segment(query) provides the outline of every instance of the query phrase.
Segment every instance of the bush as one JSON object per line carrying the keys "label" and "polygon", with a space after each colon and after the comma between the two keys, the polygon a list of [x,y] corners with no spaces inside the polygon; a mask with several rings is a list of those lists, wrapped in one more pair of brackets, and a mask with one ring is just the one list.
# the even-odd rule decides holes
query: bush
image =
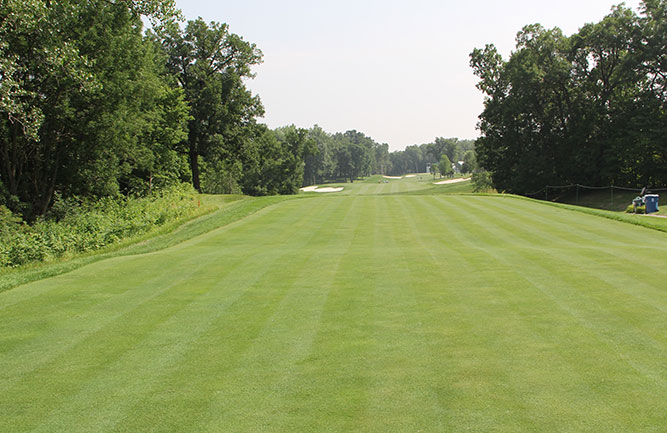
{"label": "bush", "polygon": [[473,192],[488,192],[494,189],[493,184],[490,172],[483,170],[478,170],[473,173],[471,182],[473,186]]}
{"label": "bush", "polygon": [[28,225],[4,206],[0,206],[0,267],[13,267],[32,262],[42,261],[67,255],[92,251],[111,245],[125,239],[144,234],[169,222],[187,217],[196,213],[198,208],[198,201],[192,187],[179,185],[143,198],[130,198],[122,196],[113,198],[104,198],[94,201],[80,199],[75,197],[64,199],[56,197],[52,208],[46,217],[38,220],[32,225]]}
{"label": "bush", "polygon": [[646,209],[644,205],[640,206],[637,206],[636,210],[635,210],[633,205],[628,205],[625,211],[627,213],[631,213],[644,214],[646,213]]}

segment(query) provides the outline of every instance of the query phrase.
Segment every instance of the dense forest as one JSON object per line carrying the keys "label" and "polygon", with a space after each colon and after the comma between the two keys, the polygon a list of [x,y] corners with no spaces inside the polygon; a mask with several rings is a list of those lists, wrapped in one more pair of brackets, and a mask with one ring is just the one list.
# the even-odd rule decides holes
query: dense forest
{"label": "dense forest", "polygon": [[584,25],[576,34],[566,37],[559,28],[546,29],[539,25],[527,25],[517,35],[516,50],[505,61],[492,44],[471,53],[471,65],[479,79],[478,87],[485,95],[484,111],[480,116],[479,128],[481,132],[476,148],[479,165],[490,172],[493,185],[500,191],[525,194],[542,189],[545,185],[582,184],[597,186],[610,185],[633,187],[647,186],[654,187],[667,186],[667,3],[663,0],[644,0],[638,14],[622,5],[616,7],[601,22]]}

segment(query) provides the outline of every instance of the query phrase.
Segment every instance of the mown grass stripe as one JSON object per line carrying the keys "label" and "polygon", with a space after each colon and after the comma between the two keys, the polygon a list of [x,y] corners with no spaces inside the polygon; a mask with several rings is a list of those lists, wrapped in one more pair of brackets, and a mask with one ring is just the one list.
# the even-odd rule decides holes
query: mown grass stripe
{"label": "mown grass stripe", "polygon": [[[610,354],[614,355],[618,347],[632,347],[627,343],[636,343],[642,340],[644,345],[643,356],[631,355],[628,350],[617,354],[619,360],[629,365],[644,376],[652,381],[658,380],[662,386],[664,381],[659,372],[661,363],[660,357],[665,353],[656,350],[655,341],[647,340],[646,336],[636,330],[628,332],[628,326],[631,330],[633,326],[625,321],[614,323],[621,306],[612,304],[602,305],[597,303],[594,309],[590,307],[592,299],[585,292],[568,290],[572,286],[563,280],[565,274],[556,275],[544,266],[545,260],[531,259],[519,250],[509,249],[503,257],[508,263],[520,261],[525,266],[530,263],[529,272],[523,272],[524,277],[545,292],[558,299],[561,307],[570,312],[583,325],[595,333],[600,341],[604,342],[610,349]],[[494,215],[494,222],[497,230],[486,229],[492,225],[487,221],[479,225],[499,239],[498,231],[502,229],[509,233],[513,230],[506,229],[507,220]],[[553,289],[555,287],[569,295],[565,298]],[[619,336],[620,324],[625,325],[625,332]],[[610,311],[604,316],[600,313],[604,312],[610,308],[617,308],[616,311]],[[573,297],[578,300],[576,304],[569,300]],[[653,355],[653,359],[647,359],[647,355]],[[498,224],[499,220],[503,220],[503,224]],[[582,302],[582,296],[588,302]],[[616,332],[607,332],[614,328]]]}
{"label": "mown grass stripe", "polygon": [[[660,233],[513,198],[407,194],[381,195],[391,184],[356,184],[347,194],[315,196],[288,201],[192,240],[156,253],[100,262],[72,273],[0,294],[15,303],[0,313],[0,363],[5,379],[17,381],[8,393],[0,393],[0,431],[27,431],[419,431],[659,431],[667,422],[667,323],[664,292],[665,237]],[[9,354],[25,361],[28,373],[13,379],[22,366],[5,356]],[[418,181],[403,180],[399,191],[422,186]],[[644,242],[644,249],[627,248],[633,242]]]}
{"label": "mown grass stripe", "polygon": [[[120,304],[129,307],[122,310],[117,314],[112,315],[110,320],[106,322],[100,322],[96,320],[99,326],[88,331],[74,332],[77,340],[67,345],[59,345],[57,350],[48,350],[49,358],[46,365],[38,364],[41,371],[62,371],[54,378],[63,377],[61,381],[50,381],[59,389],[59,393],[65,398],[68,394],[63,387],[62,381],[70,381],[72,372],[79,367],[76,363],[72,364],[69,360],[87,360],[86,353],[92,340],[106,342],[108,347],[115,349],[114,356],[120,356],[123,350],[112,342],[104,338],[104,333],[109,333],[109,327],[119,323],[121,329],[109,334],[124,336],[128,333],[123,327],[134,327],[133,323],[124,319],[132,313],[139,318],[146,317],[147,313],[137,314],[138,310],[148,302],[152,301],[159,313],[166,309],[164,304],[159,301],[159,297],[169,290],[181,290],[180,284],[194,274],[210,264],[199,255],[192,256],[186,255],[191,262],[189,266],[182,269],[180,278],[175,280],[166,273],[167,278],[171,278],[172,282],[162,289],[158,290],[153,289],[154,283],[147,286],[137,286],[143,290],[126,290],[125,292],[149,294],[139,302],[128,300],[120,300]],[[28,380],[23,380],[23,388],[30,389],[34,381],[41,382],[46,381],[45,376],[49,373],[37,374],[34,368],[30,370],[32,377]],[[298,230],[299,224],[289,225],[285,219],[276,223],[281,227],[289,227],[289,230],[284,232],[282,238],[289,239],[294,231]],[[108,356],[103,354],[97,365],[98,369],[103,371],[103,365],[113,360]],[[202,281],[190,282],[189,287],[197,287],[197,291],[207,293],[200,285]],[[311,220],[311,215],[307,212],[300,217],[305,221]],[[182,308],[188,304],[184,298],[181,302],[174,304]],[[113,262],[107,264],[107,272],[113,272]],[[146,262],[151,257],[145,256],[137,259]],[[99,271],[95,269],[89,270],[83,271],[94,274]],[[161,255],[170,255],[170,250],[165,250]],[[256,261],[257,264],[266,263],[265,259]],[[128,341],[127,351],[131,346],[132,341]],[[23,395],[24,391],[20,391],[16,395]],[[253,260],[257,260],[257,256],[251,256]],[[203,286],[205,288],[210,288],[211,284]],[[85,369],[78,372],[85,374]],[[262,274],[258,273],[254,275],[258,277]],[[94,268],[99,268],[100,266],[93,265]],[[151,327],[145,327],[146,332]],[[81,382],[87,380],[81,377]],[[58,345],[59,340],[53,342]],[[124,258],[125,261],[132,258]],[[199,262],[196,266],[193,262]],[[288,219],[292,215],[287,215]],[[42,411],[46,408],[41,407]],[[57,353],[58,357],[54,358]]]}
{"label": "mown grass stripe", "polygon": [[[558,307],[567,313],[572,314],[580,320],[582,318],[570,307],[571,302],[565,300],[554,291],[553,287],[565,287],[550,275],[544,281],[537,281],[535,277],[543,274],[545,269],[538,266],[544,261],[536,260],[527,270],[525,256],[517,257],[516,249],[510,248],[512,241],[508,238],[509,234],[521,230],[521,226],[511,226],[506,218],[497,214],[469,213],[461,217],[456,226],[460,229],[464,227],[472,240],[467,241],[470,248],[477,251],[482,256],[487,256],[487,263],[491,258],[491,263],[486,264],[491,266],[494,260],[511,272],[515,269],[517,263],[521,263],[523,269],[516,275],[517,281],[517,289],[524,295],[531,292],[521,291],[521,279],[539,289],[554,301]],[[581,361],[571,360],[572,371],[578,371],[576,363]],[[498,229],[512,227],[506,230],[504,236],[498,234]],[[595,338],[603,340],[608,344],[605,338],[596,333]],[[539,305],[539,299],[528,304],[530,305]],[[576,293],[569,293],[567,297],[579,295]],[[450,212],[449,216],[456,215]],[[492,236],[484,236],[488,233]],[[563,353],[567,353],[564,347]],[[525,250],[519,249],[522,253]]]}
{"label": "mown grass stripe", "polygon": [[[420,231],[427,237],[431,228],[436,234],[443,229],[451,227],[446,236],[438,237],[431,246],[434,267],[439,261],[446,263],[454,251],[460,256],[455,269],[442,286],[444,291],[451,294],[447,322],[454,331],[440,345],[440,349],[451,361],[451,386],[456,392],[449,400],[451,425],[475,425],[479,428],[490,430],[494,429],[510,431],[520,429],[522,425],[532,425],[531,414],[524,394],[511,392],[508,386],[514,355],[518,350],[513,340],[498,332],[499,327],[494,323],[502,323],[505,329],[516,330],[521,329],[522,344],[539,340],[530,333],[527,337],[521,323],[520,309],[516,309],[518,294],[509,293],[495,286],[493,279],[499,273],[497,269],[489,269],[488,258],[466,245],[475,240],[462,237],[458,225],[448,218],[443,221],[443,207],[430,201],[419,200],[418,213],[426,216],[427,226]],[[497,410],[490,412],[483,405],[492,400]],[[483,420],[478,419],[481,413],[486,413]],[[499,317],[498,311],[508,313]],[[480,339],[484,344],[484,351],[480,345]]]}
{"label": "mown grass stripe", "polygon": [[582,268],[587,271],[576,273],[576,277],[585,279],[594,273],[596,280],[603,281],[618,290],[644,303],[648,309],[654,308],[664,313],[667,309],[667,298],[660,295],[664,292],[660,283],[667,277],[667,270],[661,264],[667,261],[666,251],[651,256],[649,260],[636,260],[632,254],[632,250],[601,248],[583,243],[576,243],[583,237],[578,229],[558,233],[549,226],[544,226],[549,222],[516,211],[509,207],[502,208],[493,202],[494,214],[509,214],[523,230],[511,232],[511,236],[521,236],[525,245],[536,244],[550,261],[557,261],[568,256],[569,251],[573,253],[569,261],[573,269]]}
{"label": "mown grass stripe", "polygon": [[[124,398],[125,413],[132,411],[149,411],[158,406],[164,419],[170,419],[178,413],[178,422],[185,422],[189,416],[196,417],[202,407],[207,405],[207,400],[201,400],[198,405],[170,407],[160,393],[156,402],[152,396],[157,383],[163,386],[170,381],[163,376],[177,370],[183,382],[169,385],[173,388],[199,386],[204,390],[212,381],[216,370],[219,366],[211,362],[212,357],[194,353],[197,350],[210,351],[209,343],[219,335],[229,336],[227,321],[235,308],[240,307],[240,311],[246,311],[248,303],[255,305],[257,297],[256,291],[262,288],[273,279],[272,275],[285,267],[292,259],[288,256],[293,249],[285,248],[272,260],[263,259],[256,261],[254,255],[247,255],[241,266],[235,267],[235,272],[253,269],[254,279],[242,281],[230,278],[229,272],[214,281],[209,290],[199,296],[188,305],[188,309],[171,318],[168,323],[160,325],[166,329],[156,334],[159,339],[163,335],[168,336],[168,341],[148,344],[160,350],[154,356],[163,360],[161,369],[152,368],[155,372],[138,371],[134,374],[142,379],[145,389]],[[258,320],[249,327],[255,327],[255,336],[261,332],[261,323],[266,323],[277,302],[266,304],[267,298],[262,295],[260,299],[268,309],[258,305],[253,311],[255,319],[261,319],[260,310],[264,310],[264,321]],[[301,226],[297,220],[281,238],[287,243],[299,238],[294,236]],[[125,422],[123,428],[131,427],[128,431],[149,431],[151,424],[136,425],[131,422]],[[313,208],[303,213],[301,221],[317,220],[316,212],[322,213],[321,209]],[[244,350],[236,344],[232,357],[238,359],[243,351],[248,349],[252,340],[243,338]],[[117,405],[107,408],[120,423],[123,418]],[[179,331],[179,325],[187,322],[190,327],[187,337]],[[248,329],[240,319],[230,324],[243,329],[246,338]],[[285,295],[285,291],[275,290],[271,292],[274,299],[282,299]],[[225,303],[216,305],[215,309],[205,308],[221,296]],[[106,412],[99,420],[107,420],[110,414]],[[173,346],[172,337],[178,337],[179,341]],[[102,426],[97,424],[89,431],[95,431]],[[169,352],[161,353],[165,346],[171,348]],[[142,399],[148,399],[147,404],[137,404]],[[91,404],[86,397],[78,400]],[[214,243],[209,240],[197,244],[205,243],[209,245]],[[226,299],[228,293],[233,295],[230,299]],[[281,217],[275,220],[285,222]],[[210,372],[210,378],[204,374]],[[209,398],[214,398],[212,391]]]}
{"label": "mown grass stripe", "polygon": [[[227,372],[221,382],[227,384],[218,395],[213,396],[198,429],[208,431],[217,428],[235,429],[240,421],[250,424],[251,421],[266,422],[271,419],[271,412],[290,405],[291,386],[299,371],[298,364],[304,361],[310,352],[314,336],[319,326],[321,307],[327,298],[326,276],[332,274],[330,269],[312,270],[312,266],[325,265],[325,259],[311,256],[309,248],[304,250],[305,246],[340,225],[329,226],[326,217],[303,228],[299,247],[287,249],[292,252],[288,264],[282,271],[288,277],[279,279],[273,283],[286,287],[285,295],[276,306],[272,315],[264,322],[264,326],[241,356],[235,367]],[[234,387],[228,383],[254,382],[256,386],[251,391],[242,386]],[[318,208],[332,200],[310,202],[311,207]],[[323,214],[334,213],[344,203],[339,201],[336,209],[327,209]],[[261,388],[263,398],[258,398],[256,394]],[[260,289],[269,290],[268,286]]]}
{"label": "mown grass stripe", "polygon": [[[660,281],[664,279],[662,270],[649,267],[639,262],[635,262],[634,266],[625,268],[627,273],[623,274],[625,261],[615,260],[600,263],[601,256],[605,256],[607,249],[596,248],[597,253],[593,258],[581,253],[582,249],[569,245],[565,248],[556,248],[554,244],[559,245],[563,243],[560,239],[543,235],[549,230],[536,231],[533,225],[521,218],[517,220],[516,216],[498,209],[493,215],[513,215],[506,220],[511,223],[497,226],[495,232],[504,232],[506,236],[520,237],[524,240],[523,244],[541,244],[545,246],[537,250],[533,249],[513,249],[517,251],[525,251],[526,255],[536,257],[534,261],[553,264],[552,268],[556,266],[575,268],[582,267],[587,271],[574,274],[563,273],[561,277],[572,287],[585,282],[587,287],[598,287],[602,281],[602,296],[608,296],[608,290],[613,289],[616,297],[623,298],[619,304],[624,311],[626,304],[641,301],[647,309],[657,309],[655,313],[664,312],[664,306],[659,296]],[[636,280],[644,280],[644,285],[649,288],[649,293],[645,294],[635,286],[632,290],[625,285]],[[656,315],[645,316],[649,323],[655,323]],[[578,237],[582,236],[574,229],[570,236]],[[540,237],[547,241],[543,243],[536,242]],[[615,315],[622,317],[623,311],[617,311]],[[642,277],[632,277],[636,272]],[[667,260],[667,254],[662,254],[663,258]],[[549,248],[545,248],[547,244],[552,244]],[[588,249],[582,250],[587,253]],[[520,226],[521,230],[516,229]]]}

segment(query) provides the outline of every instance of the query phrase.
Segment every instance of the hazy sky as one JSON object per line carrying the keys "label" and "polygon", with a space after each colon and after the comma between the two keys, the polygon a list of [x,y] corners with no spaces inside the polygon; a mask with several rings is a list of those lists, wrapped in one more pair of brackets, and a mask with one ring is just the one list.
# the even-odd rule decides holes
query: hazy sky
{"label": "hazy sky", "polygon": [[[406,1],[382,0],[342,0],[323,2],[315,0],[246,0],[234,1],[208,0],[176,0],[186,18],[229,23],[232,32],[257,45],[264,52],[264,62],[255,68],[256,78],[246,84],[260,96],[267,111],[263,121],[273,128],[290,124],[308,128],[317,123],[329,132],[341,132],[351,129],[361,131],[378,141],[389,143],[391,150],[403,149],[407,145],[430,142],[437,136],[467,138],[477,138],[477,117],[482,110],[483,95],[474,87],[477,81],[469,65],[469,52],[492,42],[506,58],[514,47],[516,33],[526,24],[539,23],[548,28],[558,26],[569,36],[586,23],[600,21],[618,1],[604,0],[566,0],[552,1],[530,0],[481,1],[417,0]],[[636,10],[639,0],[624,2]]]}

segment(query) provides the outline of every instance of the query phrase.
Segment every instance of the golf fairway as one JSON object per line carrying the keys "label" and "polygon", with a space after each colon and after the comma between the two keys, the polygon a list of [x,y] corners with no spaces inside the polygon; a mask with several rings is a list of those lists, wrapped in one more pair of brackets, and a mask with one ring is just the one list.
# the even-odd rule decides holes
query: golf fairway
{"label": "golf fairway", "polygon": [[0,293],[0,432],[13,432],[665,432],[667,421],[667,233],[512,197],[428,195],[340,195],[288,199],[193,239],[153,253],[109,259]]}

